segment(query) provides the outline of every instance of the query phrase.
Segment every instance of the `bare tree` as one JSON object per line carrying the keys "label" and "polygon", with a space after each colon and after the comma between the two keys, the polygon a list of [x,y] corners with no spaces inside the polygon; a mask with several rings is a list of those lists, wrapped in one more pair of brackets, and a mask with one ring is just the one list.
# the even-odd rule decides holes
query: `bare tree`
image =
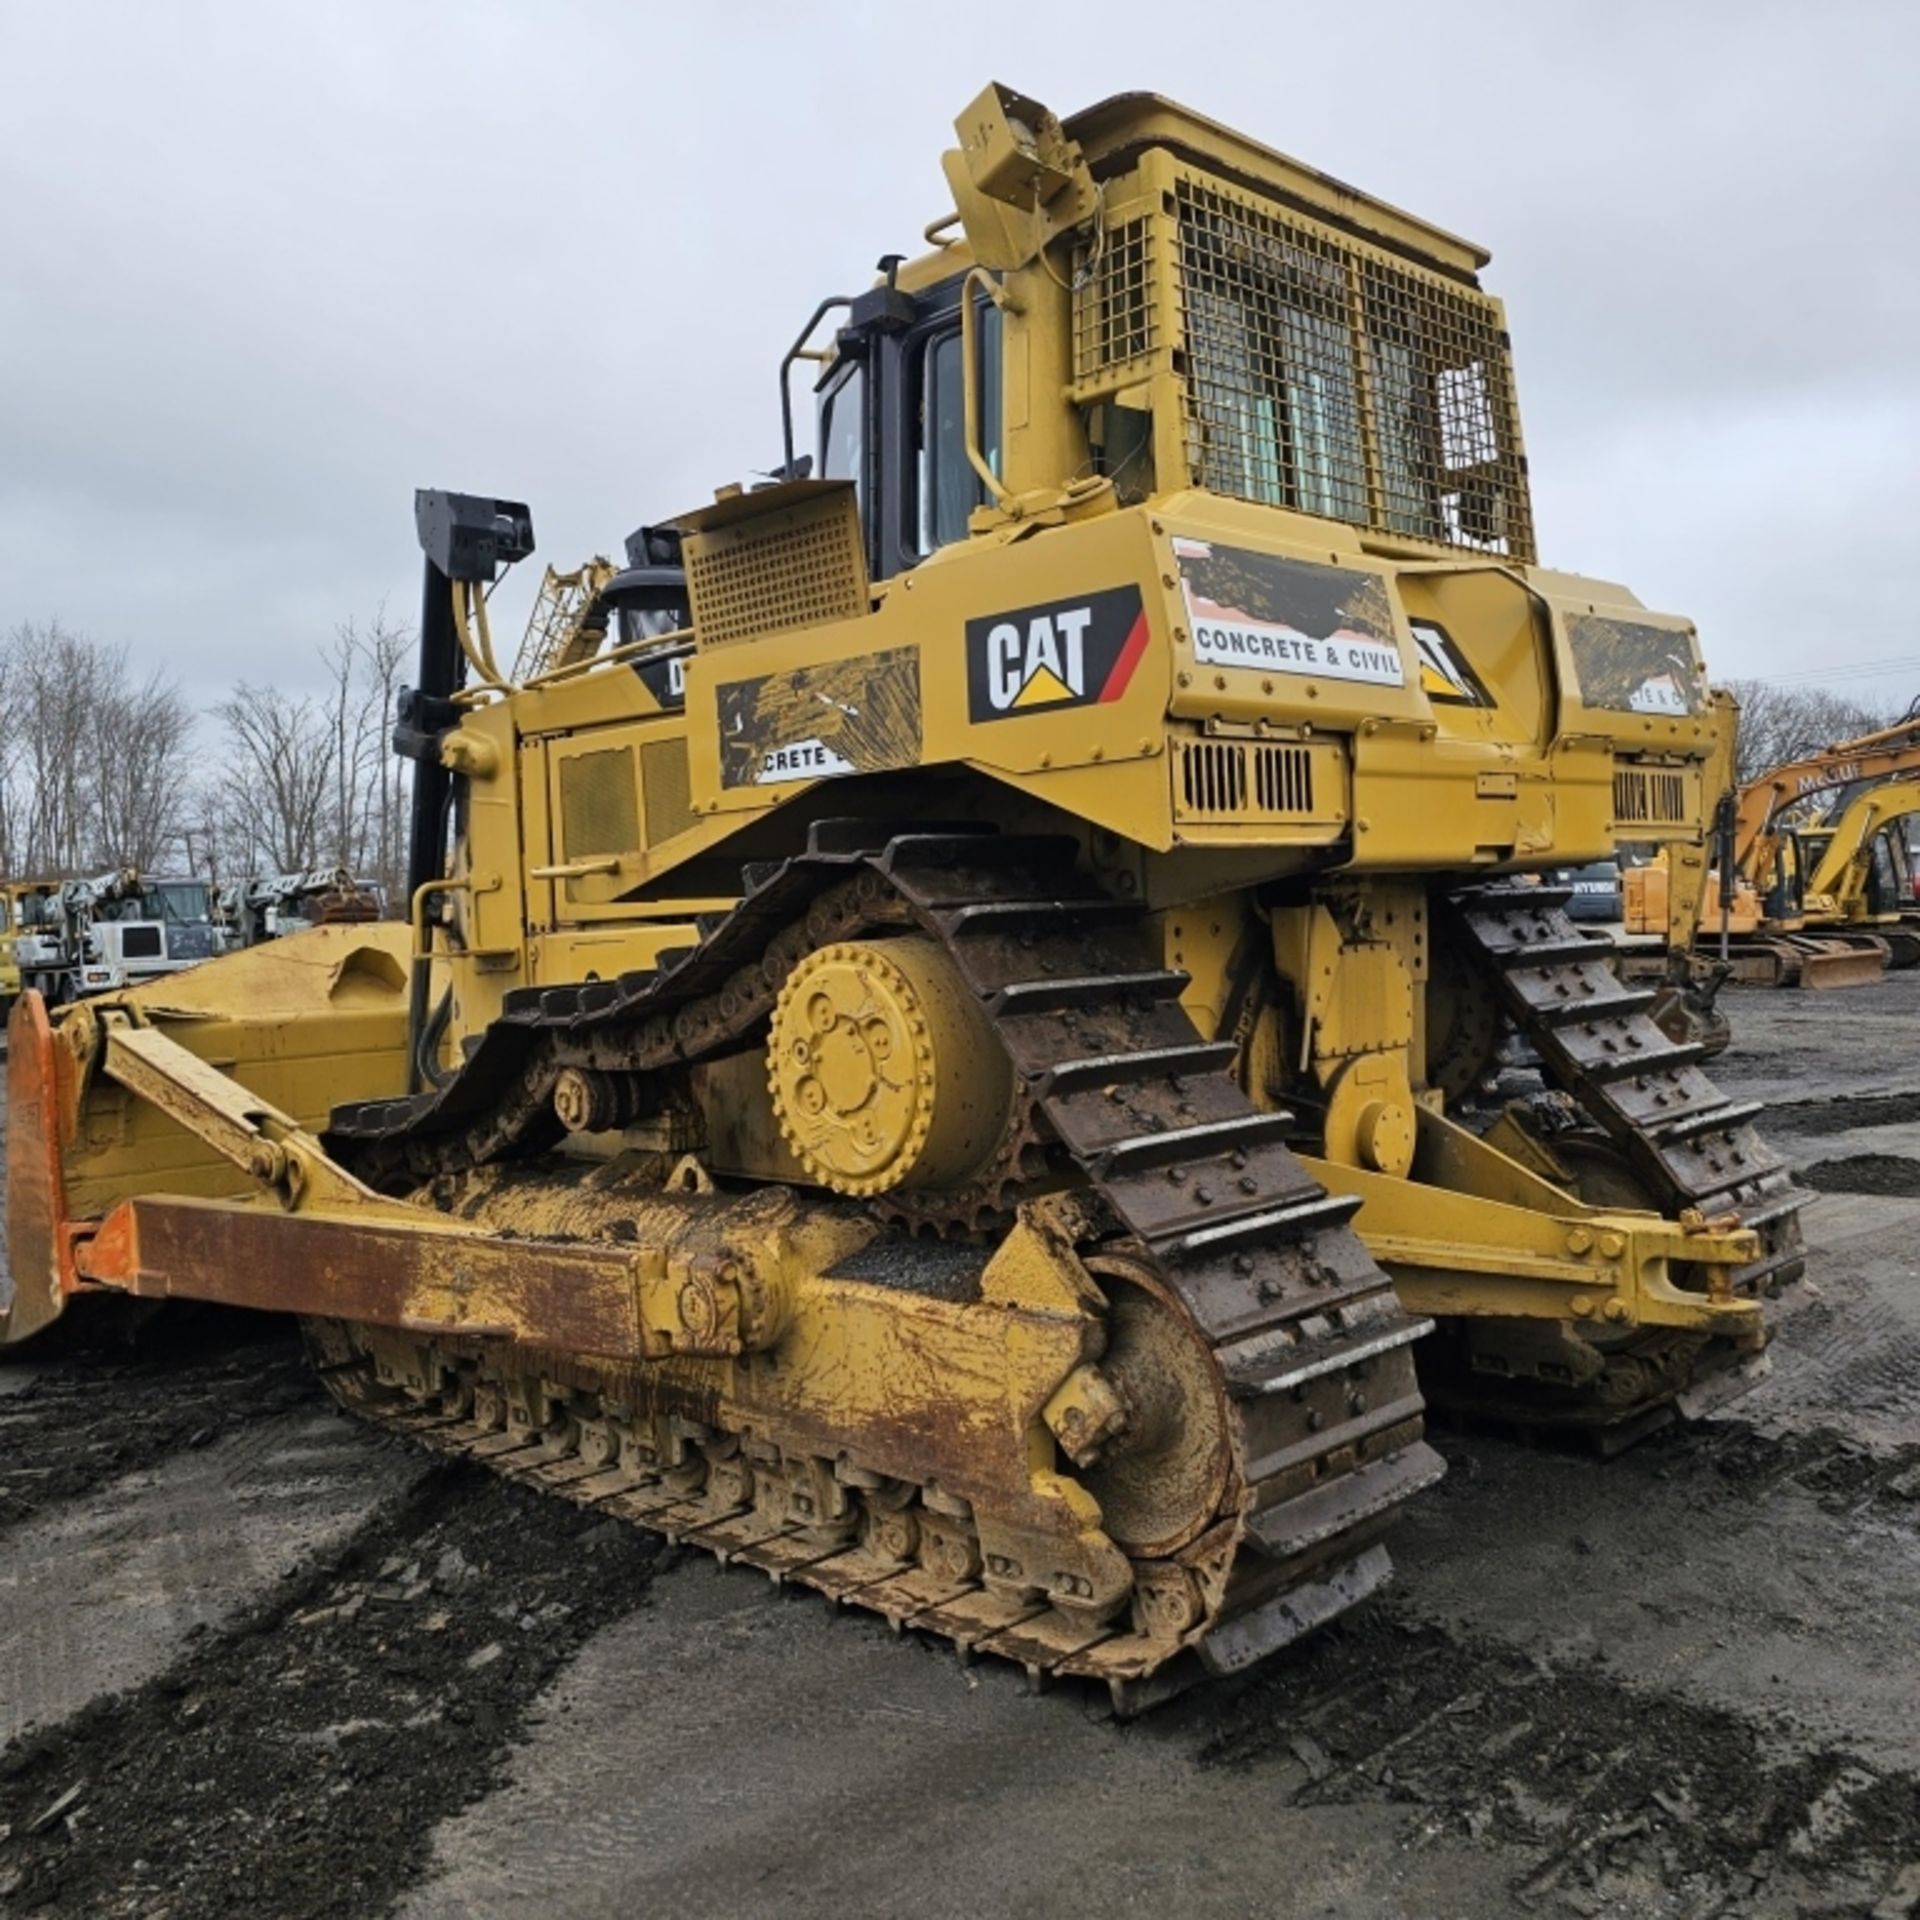
{"label": "bare tree", "polygon": [[0,875],[62,874],[128,864],[150,872],[174,864],[217,879],[338,864],[381,884],[390,903],[403,889],[409,768],[392,755],[387,741],[394,701],[413,636],[380,606],[370,620],[344,622],[322,654],[329,678],[324,694],[310,697],[243,682],[215,708],[214,772],[195,784],[186,777],[196,746],[196,718],[175,685],[161,672],[134,679],[123,647],[103,645],[52,621],[20,624],[0,637]]}
{"label": "bare tree", "polygon": [[175,685],[158,673],[137,684],[130,677],[125,648],[102,645],[53,622],[17,625],[0,646],[0,871],[59,874],[126,863],[150,868],[162,862],[175,840],[193,724],[191,713]]}
{"label": "bare tree", "polygon": [[328,676],[325,693],[308,699],[244,683],[212,711],[227,744],[221,776],[196,796],[191,837],[204,866],[230,880],[252,873],[338,866],[380,883],[390,904],[404,885],[407,773],[388,748],[389,720],[412,633],[389,618],[383,605],[368,622],[345,621],[321,652]]}
{"label": "bare tree", "polygon": [[91,717],[88,776],[94,820],[94,846],[102,865],[130,865],[143,872],[156,871],[170,862],[186,815],[187,791],[183,777],[194,730],[194,715],[177,689],[156,672],[137,685],[127,682],[122,661],[117,672],[101,679]]}
{"label": "bare tree", "polygon": [[404,888],[411,764],[392,753],[390,736],[403,669],[413,647],[413,629],[391,620],[383,603],[364,628],[347,622],[341,633],[355,656],[361,715],[364,789],[361,810],[363,837],[351,863],[359,875],[380,882],[388,902],[396,902]]}
{"label": "bare tree", "polygon": [[41,626],[21,625],[11,636],[20,685],[16,708],[22,736],[21,752],[27,801],[23,859],[29,870],[70,874],[88,863],[86,773],[89,767],[89,715],[96,698],[101,665],[91,643],[61,627],[57,620]]}
{"label": "bare tree", "polygon": [[0,875],[13,875],[20,870],[20,852],[17,843],[20,827],[16,808],[21,750],[21,733],[10,717],[14,714],[18,676],[15,661],[15,643],[12,635],[0,635]]}
{"label": "bare tree", "polygon": [[1760,680],[1735,680],[1728,684],[1741,706],[1737,754],[1737,778],[1745,783],[1776,766],[1895,723],[1902,711],[1889,703],[1851,698],[1819,686],[1801,687]]}
{"label": "bare tree", "polygon": [[224,848],[234,871],[297,871],[321,864],[333,772],[332,743],[326,710],[307,697],[295,698],[276,688],[242,683],[213,710],[226,735],[225,803],[221,808]]}

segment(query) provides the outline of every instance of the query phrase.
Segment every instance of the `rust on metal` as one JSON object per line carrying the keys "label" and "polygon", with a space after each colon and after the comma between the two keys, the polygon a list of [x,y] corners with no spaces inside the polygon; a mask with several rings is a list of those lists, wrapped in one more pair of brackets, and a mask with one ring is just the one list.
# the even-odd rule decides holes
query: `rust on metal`
{"label": "rust on metal", "polygon": [[640,1296],[643,1256],[628,1248],[501,1240],[482,1232],[461,1232],[443,1217],[425,1216],[420,1227],[371,1218],[336,1219],[179,1198],[135,1198],[115,1208],[79,1253],[85,1279],[143,1297],[196,1299],[213,1303],[401,1326],[411,1321],[447,1334],[497,1334],[509,1329],[516,1340],[620,1358],[646,1354]]}
{"label": "rust on metal", "polygon": [[12,1291],[0,1305],[0,1336],[11,1345],[57,1319],[76,1283],[69,1233],[62,1158],[73,1100],[71,1056],[56,1042],[41,994],[31,990],[22,993],[8,1022],[6,1240]]}

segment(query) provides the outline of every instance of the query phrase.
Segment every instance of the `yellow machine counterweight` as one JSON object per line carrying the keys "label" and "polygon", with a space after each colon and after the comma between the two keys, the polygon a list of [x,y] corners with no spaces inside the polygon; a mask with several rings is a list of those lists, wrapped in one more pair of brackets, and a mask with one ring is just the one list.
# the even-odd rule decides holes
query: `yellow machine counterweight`
{"label": "yellow machine counterweight", "polygon": [[[992,86],[962,114],[931,251],[817,311],[782,368],[785,456],[777,478],[635,534],[626,566],[549,575],[518,685],[494,658],[484,590],[534,543],[519,502],[424,492],[422,657],[395,739],[416,762],[409,930],[323,928],[53,1017],[29,994],[12,1022],[11,1340],[85,1296],[200,1297],[300,1313],[334,1393],[368,1418],[1034,1671],[1104,1680],[1124,1707],[1259,1659],[1377,1588],[1393,1515],[1440,1472],[1422,1436],[1423,1393],[1616,1444],[1750,1381],[1765,1361],[1764,1298],[1801,1269],[1797,1191],[1750,1124],[1577,934],[1545,873],[1606,856],[1629,831],[1700,875],[1726,731],[1688,622],[1538,561],[1505,325],[1476,247],[1154,95],[1123,95],[1070,118]],[[802,451],[787,395],[796,365],[817,369],[817,438]],[[1516,1032],[1540,1064],[1532,1085],[1487,1093]]]}

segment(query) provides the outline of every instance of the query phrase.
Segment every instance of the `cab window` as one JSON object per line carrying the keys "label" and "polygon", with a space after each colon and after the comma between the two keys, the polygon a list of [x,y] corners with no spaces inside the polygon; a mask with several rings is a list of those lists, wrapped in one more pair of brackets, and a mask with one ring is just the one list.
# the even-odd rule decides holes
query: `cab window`
{"label": "cab window", "polygon": [[820,403],[821,470],[824,478],[851,480],[864,518],[865,498],[864,365],[855,359],[833,374]]}
{"label": "cab window", "polygon": [[[919,553],[927,554],[966,536],[969,514],[986,500],[986,490],[967,457],[961,333],[957,323],[930,337],[922,347],[918,364],[917,453],[917,532]],[[980,363],[977,394],[982,455],[997,478],[1001,472],[1001,334],[999,310],[984,300],[976,311],[975,334]]]}

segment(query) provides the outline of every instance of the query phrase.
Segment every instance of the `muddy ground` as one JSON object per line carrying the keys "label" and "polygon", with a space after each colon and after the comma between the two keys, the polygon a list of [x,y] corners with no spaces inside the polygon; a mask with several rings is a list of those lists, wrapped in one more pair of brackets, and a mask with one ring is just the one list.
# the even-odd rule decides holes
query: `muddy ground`
{"label": "muddy ground", "polygon": [[330,1411],[277,1326],[217,1320],[141,1349],[0,1367],[0,1912],[76,1916],[544,1916],[1159,1913],[1455,1920],[1459,1916],[1900,1916],[1920,1911],[1920,974],[1849,993],[1733,997],[1737,1041],[1717,1077],[1778,1107],[1773,1136],[1822,1194],[1806,1218],[1815,1284],[1781,1319],[1774,1376],[1739,1405],[1609,1463],[1480,1434],[1442,1434],[1451,1474],[1397,1534],[1391,1594],[1259,1672],[1123,1727],[1078,1689],[1029,1696],[1019,1676],[936,1648],[383,1440]]}

